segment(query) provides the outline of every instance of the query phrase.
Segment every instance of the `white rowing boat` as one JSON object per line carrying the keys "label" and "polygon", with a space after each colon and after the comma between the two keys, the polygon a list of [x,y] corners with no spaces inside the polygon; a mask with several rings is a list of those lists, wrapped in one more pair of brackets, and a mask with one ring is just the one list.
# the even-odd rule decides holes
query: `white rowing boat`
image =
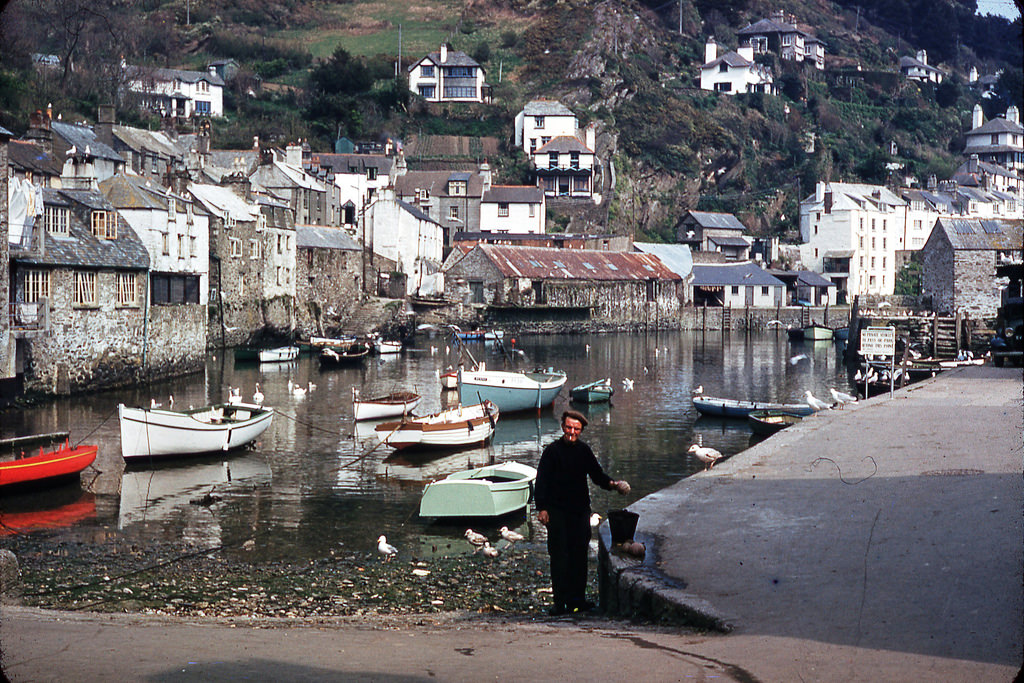
{"label": "white rowing boat", "polygon": [[456,408],[421,417],[409,417],[397,422],[386,422],[375,426],[375,432],[380,442],[397,449],[412,448],[459,448],[485,443],[493,436],[499,415],[498,407],[488,400],[480,404]]}
{"label": "white rowing boat", "polygon": [[407,391],[400,391],[373,398],[365,399],[360,398],[358,389],[353,386],[353,411],[354,419],[358,421],[391,418],[410,414],[419,404],[422,397],[418,394]]}
{"label": "white rowing boat", "polygon": [[273,415],[273,409],[257,405],[240,403],[219,404],[181,411],[152,408],[130,408],[122,404],[118,406],[122,454],[126,461],[226,451],[247,445],[261,435],[270,425]]}

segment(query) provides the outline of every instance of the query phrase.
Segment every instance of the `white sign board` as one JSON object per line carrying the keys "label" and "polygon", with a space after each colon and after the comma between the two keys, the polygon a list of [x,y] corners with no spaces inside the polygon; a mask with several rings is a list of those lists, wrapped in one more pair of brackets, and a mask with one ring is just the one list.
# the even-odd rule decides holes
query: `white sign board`
{"label": "white sign board", "polygon": [[884,327],[869,327],[860,331],[860,353],[864,355],[870,355],[895,356],[895,327],[886,326]]}

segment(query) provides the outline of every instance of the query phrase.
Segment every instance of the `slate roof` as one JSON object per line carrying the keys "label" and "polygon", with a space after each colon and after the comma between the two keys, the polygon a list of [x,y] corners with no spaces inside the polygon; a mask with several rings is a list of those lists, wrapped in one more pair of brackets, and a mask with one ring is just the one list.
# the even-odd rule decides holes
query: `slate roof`
{"label": "slate roof", "polygon": [[[984,123],[980,126],[968,132],[967,135],[981,135],[1007,132],[1020,134],[1024,132],[1024,128],[1021,124],[1015,123],[1003,117],[996,117]],[[987,146],[984,151],[988,151]]]}
{"label": "slate roof", "polygon": [[989,220],[940,217],[933,228],[944,232],[954,250],[1020,250],[1024,239],[1024,220]]}
{"label": "slate roof", "polygon": [[656,256],[633,252],[618,252],[479,244],[474,248],[480,250],[505,277],[536,279],[548,279],[617,281],[658,280],[679,281],[682,277],[665,266]]}
{"label": "slate roof", "polygon": [[795,271],[773,270],[768,270],[770,274],[785,282],[790,280],[799,285],[814,287],[836,287],[836,284],[832,281],[815,272],[806,270]]}
{"label": "slate roof", "polygon": [[[429,60],[434,64],[440,66],[463,66],[480,67],[480,64],[467,55],[465,52],[459,51],[447,50],[447,60],[442,63],[440,52],[431,52],[422,60],[418,63]],[[414,63],[413,67],[417,66]]]}
{"label": "slate roof", "polygon": [[754,62],[747,60],[734,51],[729,51],[710,62],[703,64],[701,68],[706,70],[716,68],[721,64],[724,63],[731,68],[741,68],[753,66]]}
{"label": "slate roof", "polygon": [[693,267],[692,253],[689,246],[681,244],[669,244],[634,242],[633,246],[637,251],[655,256],[668,268],[682,278],[686,278],[692,273]]}
{"label": "slate roof", "polygon": [[545,154],[551,152],[565,153],[578,152],[582,153],[593,154],[594,152],[575,136],[557,136],[551,140],[546,144],[535,150],[534,154]]}
{"label": "slate roof", "polygon": [[567,106],[558,101],[544,100],[534,100],[527,103],[524,107],[523,111],[525,115],[532,116],[576,116]]}
{"label": "slate roof", "polygon": [[394,158],[381,155],[357,154],[315,153],[311,155],[311,161],[325,168],[329,168],[336,174],[356,173],[361,175],[365,174],[367,168],[376,168],[379,175],[385,175],[389,174],[394,164]]}
{"label": "slate roof", "polygon": [[735,285],[746,286],[784,286],[783,282],[752,262],[734,264],[694,264],[693,269],[693,286],[731,286]]}
{"label": "slate roof", "polygon": [[229,215],[237,221],[256,221],[260,213],[256,206],[245,201],[229,188],[213,185],[193,183],[189,185],[189,191],[212,215],[222,218]]}
{"label": "slate roof", "polygon": [[406,211],[417,219],[429,222],[434,224],[438,224],[437,221],[433,220],[429,215],[417,207],[407,202],[400,200],[395,200],[399,207]]}
{"label": "slate roof", "polygon": [[215,86],[225,86],[222,78],[214,73],[206,71],[194,71],[152,67],[130,66],[126,70],[126,76],[130,79],[145,81],[150,80],[157,82],[171,82],[176,79],[186,83],[194,83],[204,80]]}
{"label": "slate roof", "polygon": [[34,175],[51,176],[61,176],[63,169],[63,161],[47,151],[41,146],[33,142],[11,140],[8,146],[8,162],[17,169],[25,171],[31,171]]}
{"label": "slate roof", "polygon": [[734,214],[728,213],[689,211],[687,215],[693,218],[695,222],[703,228],[726,229],[733,229],[741,231],[747,230],[745,227]]}
{"label": "slate roof", "polygon": [[932,66],[913,57],[905,56],[900,58],[899,63],[899,67],[901,71],[907,69],[916,68],[935,73],[944,74],[943,71]]}
{"label": "slate roof", "polygon": [[535,186],[512,186],[496,185],[483,194],[482,201],[486,203],[540,203],[543,198],[543,191],[539,188]]}
{"label": "slate roof", "polygon": [[158,154],[165,157],[180,158],[184,157],[184,150],[180,149],[166,134],[160,131],[151,131],[125,126],[115,125],[112,129],[113,135],[127,147],[136,151],[144,151]]}
{"label": "slate roof", "polygon": [[147,188],[145,179],[130,178],[123,174],[118,174],[99,183],[100,192],[118,209],[140,209],[167,210],[168,204],[162,193],[162,189]]}
{"label": "slate roof", "polygon": [[[827,190],[831,189],[833,196],[833,211],[871,208],[876,209],[881,205],[900,207],[904,206],[906,202],[886,187],[866,184],[832,182],[827,184]],[[816,205],[815,197],[812,193],[802,204]],[[874,196],[875,192],[879,192],[879,196]]]}
{"label": "slate roof", "polygon": [[738,247],[750,247],[751,243],[747,238],[740,236],[736,237],[728,236],[712,236],[707,238],[709,242],[719,246]]}
{"label": "slate roof", "polygon": [[79,152],[84,152],[87,146],[92,155],[98,158],[124,163],[124,158],[108,145],[99,141],[94,130],[90,127],[76,124],[70,124],[58,121],[52,121],[50,125],[53,133],[64,141],[68,147],[75,146]]}
{"label": "slate roof", "polygon": [[299,224],[295,226],[297,248],[310,248],[352,251],[358,252],[361,248],[358,242],[354,239],[343,229],[314,225]]}
{"label": "slate roof", "polygon": [[738,36],[751,35],[759,35],[775,33],[797,33],[801,32],[796,26],[783,22],[778,22],[772,19],[765,18],[758,21],[743,28],[736,32]]}
{"label": "slate roof", "polygon": [[[426,189],[431,196],[447,196],[447,183],[452,174],[450,171],[409,171],[397,177],[395,181],[396,193],[400,196],[405,197],[414,196],[417,189]],[[467,197],[481,197],[483,190],[483,178],[478,174],[472,174],[469,179],[467,190]]]}
{"label": "slate roof", "polygon": [[[17,259],[20,263],[85,268],[148,269],[150,264],[149,254],[139,237],[123,218],[117,213],[114,206],[95,190],[58,190],[43,187],[43,205],[64,206],[71,210],[68,237],[47,233],[45,253],[41,255],[32,253]],[[81,206],[90,211],[94,209],[110,211],[117,222],[117,239],[107,239],[94,236],[89,225],[80,217]]]}

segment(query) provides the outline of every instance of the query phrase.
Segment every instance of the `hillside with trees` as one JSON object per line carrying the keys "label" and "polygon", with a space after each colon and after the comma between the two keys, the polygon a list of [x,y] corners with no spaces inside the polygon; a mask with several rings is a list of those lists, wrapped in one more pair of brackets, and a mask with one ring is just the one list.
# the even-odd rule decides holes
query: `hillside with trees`
{"label": "hillside with trees", "polygon": [[[306,138],[314,150],[330,150],[336,138],[365,139],[435,135],[493,136],[503,141],[501,159],[489,159],[502,182],[527,182],[526,158],[511,145],[514,115],[532,98],[558,99],[598,129],[598,155],[614,164],[616,184],[599,227],[652,240],[671,240],[676,219],[688,208],[735,212],[758,233],[794,236],[798,203],[819,179],[886,183],[896,167],[900,178],[948,177],[962,160],[963,139],[974,103],[981,102],[988,118],[1002,113],[1010,103],[1023,104],[1021,22],[976,14],[974,0],[807,0],[777,4],[751,0],[610,1],[498,0],[376,4],[356,1],[344,3],[128,0],[12,0],[0,16],[0,124],[17,134],[25,129],[30,111],[51,105],[66,120],[93,120],[99,103],[116,102],[119,122],[156,129],[161,121],[140,111],[122,92],[122,62],[199,70],[216,59],[235,59],[241,67],[226,96],[227,117],[213,121],[215,147],[249,147],[254,136],[273,145]],[[824,42],[827,53],[825,71],[767,54],[756,58],[772,68],[781,94],[724,95],[698,89],[697,78],[708,35],[735,50],[737,30],[782,9]],[[429,106],[408,91],[405,68],[444,41],[483,64],[495,96],[492,105]],[[908,81],[898,74],[898,60],[921,49],[949,75],[939,86]],[[984,97],[966,78],[972,66],[984,75],[1000,73],[993,96]],[[56,55],[60,66],[41,67],[33,54]]]}

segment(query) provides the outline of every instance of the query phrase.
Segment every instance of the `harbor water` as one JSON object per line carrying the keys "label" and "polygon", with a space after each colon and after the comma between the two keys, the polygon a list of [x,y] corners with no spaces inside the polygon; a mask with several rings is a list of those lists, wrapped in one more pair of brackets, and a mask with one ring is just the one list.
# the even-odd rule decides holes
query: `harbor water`
{"label": "harbor water", "polygon": [[[454,392],[442,392],[438,375],[455,362],[457,356],[445,336],[419,338],[397,355],[368,358],[361,367],[321,369],[314,356],[277,364],[236,364],[231,353],[212,353],[203,373],[141,387],[65,398],[2,414],[1,437],[70,430],[72,443],[99,443],[99,457],[78,483],[46,491],[4,496],[0,501],[0,517],[6,533],[42,534],[55,543],[70,537],[80,544],[103,543],[115,536],[140,548],[174,539],[197,549],[215,548],[251,563],[313,561],[342,551],[372,556],[380,534],[399,549],[399,558],[415,560],[474,553],[463,537],[465,526],[420,519],[416,511],[425,484],[452,472],[488,463],[512,460],[536,466],[543,447],[560,435],[559,416],[570,405],[588,416],[590,423],[583,436],[611,476],[629,481],[633,491],[624,497],[592,487],[593,508],[603,515],[701,470],[705,466],[686,452],[697,441],[729,456],[746,448],[757,440],[744,421],[700,417],[691,404],[691,392],[700,385],[705,395],[782,402],[801,402],[806,389],[825,399],[831,386],[852,393],[839,353],[831,342],[791,342],[784,333],[682,333],[534,336],[518,339],[511,354],[489,343],[468,343],[467,350],[491,369],[549,367],[567,371],[568,381],[550,410],[500,416],[493,442],[483,448],[441,453],[396,452],[375,442],[371,424],[352,422],[352,387],[365,398],[403,389],[423,395],[417,414],[435,412],[457,400]],[[249,401],[258,385],[275,414],[273,424],[250,449],[207,457],[190,457],[126,471],[120,453],[117,405],[173,404],[179,408],[226,401],[233,386]],[[525,513],[508,519],[485,521],[475,527],[495,541],[503,524],[527,536],[520,550],[544,558],[543,529]],[[579,406],[569,403],[569,387],[608,377],[616,390],[610,403]],[[631,392],[622,384],[632,379]]]}

